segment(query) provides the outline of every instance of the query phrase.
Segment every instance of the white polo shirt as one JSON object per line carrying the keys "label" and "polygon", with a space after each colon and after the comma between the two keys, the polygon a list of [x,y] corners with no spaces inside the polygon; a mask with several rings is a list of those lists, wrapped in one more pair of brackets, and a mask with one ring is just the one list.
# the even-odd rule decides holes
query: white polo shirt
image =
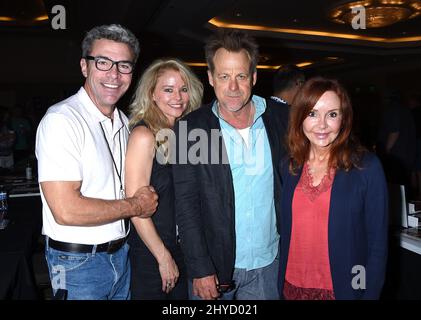
{"label": "white polo shirt", "polygon": [[[120,199],[120,180],[116,171],[104,134],[112,151],[115,162],[124,186],[124,162],[129,132],[127,116],[115,109],[112,122],[98,110],[82,86],[78,93],[59,103],[49,108],[38,126],[36,137],[36,148],[35,152],[38,160],[38,176],[39,182],[52,181],[81,181],[81,192],[83,196],[109,200]],[[98,244],[125,237],[124,221],[121,220],[98,226],[65,226],[57,224],[40,188],[43,206],[43,233],[53,239],[59,241],[84,244]]]}

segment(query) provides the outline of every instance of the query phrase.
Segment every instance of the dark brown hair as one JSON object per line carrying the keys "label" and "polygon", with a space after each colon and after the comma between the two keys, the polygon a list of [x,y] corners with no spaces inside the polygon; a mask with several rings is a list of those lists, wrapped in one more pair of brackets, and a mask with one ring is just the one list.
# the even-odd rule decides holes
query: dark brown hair
{"label": "dark brown hair", "polygon": [[232,29],[222,29],[217,32],[210,37],[207,41],[205,47],[205,51],[206,59],[208,67],[212,74],[215,68],[214,64],[213,59],[217,50],[223,48],[230,52],[240,52],[241,50],[245,50],[249,58],[250,62],[250,73],[254,73],[256,70],[259,55],[258,50],[258,45],[255,40],[255,39],[243,31]]}
{"label": "dark brown hair", "polygon": [[308,159],[310,148],[310,143],[303,130],[303,123],[309,113],[314,107],[322,95],[327,91],[332,91],[337,94],[340,100],[340,110],[342,117],[341,128],[339,134],[332,143],[330,151],[329,164],[329,168],[339,168],[347,171],[354,167],[358,168],[362,155],[365,150],[352,134],[353,114],[351,103],[348,94],[342,85],[336,80],[319,77],[315,77],[308,80],[299,91],[295,97],[291,107],[287,139],[287,144],[290,156],[290,172],[296,174],[297,169],[303,166]]}

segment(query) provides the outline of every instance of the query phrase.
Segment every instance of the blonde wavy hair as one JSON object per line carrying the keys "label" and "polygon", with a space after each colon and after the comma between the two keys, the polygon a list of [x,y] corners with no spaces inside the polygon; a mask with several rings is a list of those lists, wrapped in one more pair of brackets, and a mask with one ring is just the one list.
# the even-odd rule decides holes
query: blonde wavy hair
{"label": "blonde wavy hair", "polygon": [[200,107],[203,95],[203,85],[191,69],[183,61],[173,58],[155,60],[144,72],[137,85],[132,102],[129,107],[130,111],[130,116],[129,127],[132,128],[142,119],[155,136],[160,129],[171,128],[166,117],[158,107],[153,99],[153,93],[159,78],[166,70],[174,70],[179,72],[187,87],[189,97],[189,101],[186,108],[181,117]]}
{"label": "blonde wavy hair", "polygon": [[[203,85],[191,69],[183,61],[173,58],[158,59],[151,63],[144,72],[137,84],[132,102],[129,107],[130,111],[130,118],[129,125],[130,129],[136,126],[142,119],[146,125],[152,132],[156,136],[159,131],[163,129],[171,129],[171,126],[166,117],[153,100],[153,93],[156,87],[159,78],[166,70],[173,70],[179,72],[187,87],[189,99],[186,109],[181,116],[181,118],[190,112],[200,107],[203,96]],[[156,146],[156,151],[165,150],[165,158],[168,159],[170,150],[167,141],[157,141]]]}

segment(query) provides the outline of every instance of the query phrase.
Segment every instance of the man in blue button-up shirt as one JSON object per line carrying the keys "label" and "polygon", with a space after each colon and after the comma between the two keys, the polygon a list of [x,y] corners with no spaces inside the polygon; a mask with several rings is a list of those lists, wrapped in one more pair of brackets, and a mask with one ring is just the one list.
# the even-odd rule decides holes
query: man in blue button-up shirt
{"label": "man in blue button-up shirt", "polygon": [[280,146],[283,138],[279,124],[281,113],[277,108],[267,107],[265,99],[251,94],[257,78],[256,68],[258,56],[257,44],[246,34],[239,31],[227,30],[216,34],[206,45],[209,83],[215,89],[216,101],[191,113],[178,123],[175,129],[177,136],[177,160],[173,167],[176,196],[176,211],[181,243],[184,252],[188,275],[190,279],[190,293],[192,298],[211,299],[279,299],[277,286],[278,278],[279,208],[280,182],[277,168],[280,161]]}

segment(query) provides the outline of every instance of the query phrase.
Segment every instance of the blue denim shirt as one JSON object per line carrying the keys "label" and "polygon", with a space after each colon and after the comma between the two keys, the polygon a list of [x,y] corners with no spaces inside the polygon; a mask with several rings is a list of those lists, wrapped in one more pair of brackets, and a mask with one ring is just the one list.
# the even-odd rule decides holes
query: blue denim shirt
{"label": "blue denim shirt", "polygon": [[264,267],[272,263],[277,254],[279,237],[276,227],[276,217],[274,201],[274,179],[270,145],[261,115],[263,114],[266,108],[266,103],[264,99],[254,95],[252,100],[256,110],[253,122],[249,130],[247,145],[238,131],[219,116],[216,101],[211,108],[219,120],[233,179],[235,203],[236,256],[235,267],[250,270]]}

